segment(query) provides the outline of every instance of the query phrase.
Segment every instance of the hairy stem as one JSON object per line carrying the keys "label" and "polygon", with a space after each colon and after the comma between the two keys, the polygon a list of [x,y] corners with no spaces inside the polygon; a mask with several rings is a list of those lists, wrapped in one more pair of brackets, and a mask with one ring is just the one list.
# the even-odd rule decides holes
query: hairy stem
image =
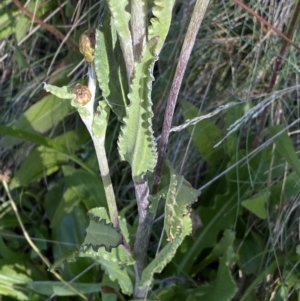
{"label": "hairy stem", "polygon": [[145,298],[149,287],[147,287],[140,289],[138,288],[140,281],[142,273],[147,263],[147,251],[151,233],[153,221],[153,215],[149,211],[149,188],[147,178],[143,179],[134,179],[135,190],[136,194],[138,209],[139,219],[135,242],[134,247],[134,256],[136,261],[135,268],[135,272],[136,276],[134,298]]}
{"label": "hairy stem", "polygon": [[194,9],[187,31],[181,51],[171,88],[166,108],[160,144],[159,145],[158,155],[158,159],[155,171],[153,189],[153,195],[158,191],[158,187],[161,180],[162,166],[165,155],[169,137],[170,130],[174,112],[175,104],[176,104],[180,88],[187,64],[189,60],[192,49],[194,45],[197,34],[201,24],[208,5],[210,0],[197,0]]}
{"label": "hairy stem", "polygon": [[114,227],[119,227],[118,214],[118,212],[114,193],[110,175],[107,157],[106,154],[105,145],[105,141],[104,137],[102,138],[92,137],[96,153],[100,171],[103,184],[107,202],[108,206],[109,213],[112,224],[113,223]]}
{"label": "hairy stem", "polygon": [[135,62],[139,61],[142,51],[145,45],[146,39],[146,16],[147,8],[146,1],[144,0],[131,0],[131,27],[134,57]]}

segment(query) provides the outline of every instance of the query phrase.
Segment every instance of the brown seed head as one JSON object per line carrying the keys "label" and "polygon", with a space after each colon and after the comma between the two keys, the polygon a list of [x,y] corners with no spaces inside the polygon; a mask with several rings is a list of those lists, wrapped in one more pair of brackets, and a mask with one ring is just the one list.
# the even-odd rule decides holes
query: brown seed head
{"label": "brown seed head", "polygon": [[82,34],[80,37],[79,44],[79,48],[80,52],[84,55],[85,60],[88,62],[93,62],[94,58],[95,44],[95,30],[96,29],[92,28],[88,30],[82,33]]}
{"label": "brown seed head", "polygon": [[91,99],[92,96],[90,91],[88,87],[83,85],[77,84],[73,90],[72,89],[72,93],[76,94],[75,102],[76,102],[82,105],[86,105]]}

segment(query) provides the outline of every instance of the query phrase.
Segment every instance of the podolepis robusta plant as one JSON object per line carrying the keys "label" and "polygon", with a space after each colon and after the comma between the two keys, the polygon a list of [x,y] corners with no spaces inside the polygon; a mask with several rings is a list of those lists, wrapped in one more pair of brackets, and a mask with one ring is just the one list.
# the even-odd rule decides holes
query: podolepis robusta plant
{"label": "podolepis robusta plant", "polygon": [[[171,260],[185,237],[191,233],[192,227],[189,206],[196,201],[199,194],[182,176],[176,173],[170,164],[165,161],[165,155],[174,109],[181,83],[194,42],[208,4],[210,0],[197,0],[194,9],[181,51],[166,107],[162,132],[158,147],[152,126],[153,117],[151,95],[154,65],[164,44],[171,22],[174,0],[155,0],[148,6],[149,0],[107,0],[108,8],[99,27],[82,33],[79,43],[79,48],[88,64],[88,86],[78,85],[72,90],[67,87],[57,87],[44,83],[44,89],[63,99],[70,99],[72,105],[76,108],[89,132],[94,144],[106,197],[108,211],[104,208],[95,208],[87,212],[90,220],[85,239],[77,255],[83,257],[93,257],[112,279],[117,279],[123,293],[138,299],[147,297],[147,292],[152,285],[154,273],[160,273]],[[130,164],[138,211],[138,224],[134,242],[129,240],[127,221],[119,217],[113,186],[111,181],[107,157],[104,145],[107,127],[110,114],[115,114],[122,125],[118,139],[118,148],[120,159]],[[154,217],[161,198],[165,200],[164,225],[168,243],[163,247],[152,261],[148,262],[147,251]],[[161,185],[161,178],[163,163],[169,167],[169,180],[167,185]],[[154,179],[152,184],[148,181],[150,175]]]}

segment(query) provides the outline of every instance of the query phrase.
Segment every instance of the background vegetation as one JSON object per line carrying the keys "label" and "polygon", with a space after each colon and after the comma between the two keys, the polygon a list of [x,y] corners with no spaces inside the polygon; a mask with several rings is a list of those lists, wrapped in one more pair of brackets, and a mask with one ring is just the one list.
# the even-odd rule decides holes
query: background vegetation
{"label": "background vegetation", "polygon": [[[299,189],[300,165],[297,154],[299,142],[298,122],[300,117],[299,90],[298,50],[234,1],[213,0],[210,4],[196,42],[179,96],[167,157],[174,166],[201,194],[193,209],[194,230],[192,236],[185,240],[173,260],[157,278],[148,297],[152,300],[300,300],[299,265]],[[104,3],[93,1],[33,1],[3,0],[0,4],[0,125],[0,164],[3,183],[9,178],[9,192],[1,186],[0,220],[0,300],[80,300],[85,296],[90,300],[124,300],[129,298],[122,294],[117,284],[90,259],[82,258],[59,267],[56,272],[59,278],[45,268],[45,260],[56,263],[82,243],[88,221],[86,213],[89,209],[103,204],[105,198],[92,143],[78,116],[68,102],[46,93],[42,88],[42,82],[63,86],[86,82],[87,67],[78,50],[77,41],[82,32],[101,23]],[[159,137],[164,114],[165,105],[180,49],[195,1],[176,1],[173,20],[166,44],[155,68],[155,79],[153,90],[155,135]],[[112,178],[122,216],[131,222],[133,234],[137,225],[133,186],[128,165],[119,160],[116,145],[119,122],[112,117],[108,131],[107,146]],[[298,1],[244,0],[245,4],[260,16],[299,45]],[[149,248],[152,258],[165,242],[162,231],[162,217],[157,215]],[[65,145],[70,152],[64,155],[56,150]],[[27,232],[37,249],[28,244]],[[69,283],[76,291],[72,290],[65,282]],[[26,228],[21,228],[20,219]]]}

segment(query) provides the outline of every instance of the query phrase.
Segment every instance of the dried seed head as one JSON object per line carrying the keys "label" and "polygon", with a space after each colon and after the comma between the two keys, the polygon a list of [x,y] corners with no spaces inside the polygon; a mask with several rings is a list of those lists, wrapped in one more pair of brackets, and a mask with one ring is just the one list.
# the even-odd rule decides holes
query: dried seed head
{"label": "dried seed head", "polygon": [[76,97],[74,101],[82,105],[86,105],[91,99],[92,96],[90,91],[88,87],[83,85],[77,84],[73,90],[72,89],[72,93],[76,94]]}
{"label": "dried seed head", "polygon": [[79,48],[80,52],[84,55],[85,60],[88,62],[93,62],[94,58],[95,44],[95,30],[96,29],[92,28],[83,33],[80,37],[79,44]]}

